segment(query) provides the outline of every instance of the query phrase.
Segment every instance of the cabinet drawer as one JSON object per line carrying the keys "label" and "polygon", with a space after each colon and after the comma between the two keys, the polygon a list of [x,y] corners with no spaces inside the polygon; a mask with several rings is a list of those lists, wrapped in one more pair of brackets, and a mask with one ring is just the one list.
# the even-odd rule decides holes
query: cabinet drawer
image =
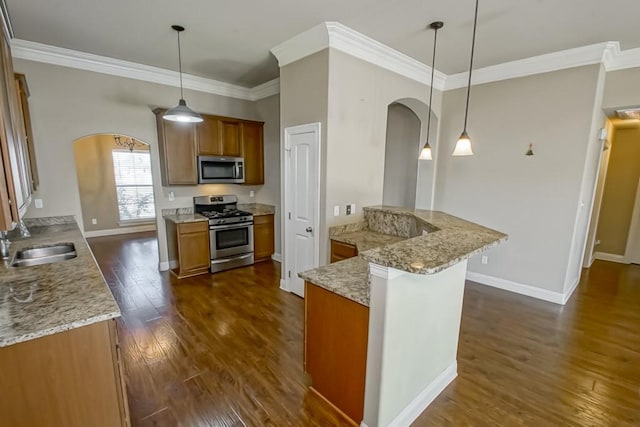
{"label": "cabinet drawer", "polygon": [[208,221],[198,221],[200,222],[184,223],[178,224],[178,233],[181,234],[194,233],[199,232],[208,231]]}
{"label": "cabinet drawer", "polygon": [[358,252],[357,253],[357,248],[353,245],[348,244],[331,240],[331,256],[332,260],[335,259],[345,259],[357,256]]}
{"label": "cabinet drawer", "polygon": [[254,223],[256,225],[265,224],[269,224],[274,222],[274,216],[273,214],[270,214],[266,215],[258,215],[253,217]]}

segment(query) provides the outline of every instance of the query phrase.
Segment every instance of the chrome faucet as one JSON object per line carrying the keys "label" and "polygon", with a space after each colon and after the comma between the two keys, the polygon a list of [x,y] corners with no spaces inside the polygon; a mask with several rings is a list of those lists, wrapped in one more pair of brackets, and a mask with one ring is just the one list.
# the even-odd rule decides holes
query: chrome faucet
{"label": "chrome faucet", "polygon": [[19,223],[19,228],[21,237],[26,238],[31,236],[29,231],[25,223],[24,224],[24,220],[21,219]]}
{"label": "chrome faucet", "polygon": [[10,256],[10,247],[11,243],[7,235],[7,231],[0,231],[0,257],[3,259],[8,259]]}

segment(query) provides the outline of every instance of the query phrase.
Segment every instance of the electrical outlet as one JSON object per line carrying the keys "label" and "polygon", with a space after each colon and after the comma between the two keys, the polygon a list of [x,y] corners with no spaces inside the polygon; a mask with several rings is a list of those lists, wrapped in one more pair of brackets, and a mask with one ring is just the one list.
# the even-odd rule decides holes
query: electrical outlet
{"label": "electrical outlet", "polygon": [[481,258],[481,263],[485,265],[488,264],[488,256],[484,255]]}
{"label": "electrical outlet", "polygon": [[600,240],[596,240],[594,246],[600,245],[601,241]]}
{"label": "electrical outlet", "polygon": [[43,200],[41,199],[36,199],[34,200],[35,208],[39,209],[43,208]]}
{"label": "electrical outlet", "polygon": [[346,205],[346,210],[345,214],[347,215],[351,215],[352,211],[351,213],[351,205],[349,204]]}
{"label": "electrical outlet", "polygon": [[174,192],[173,191],[169,191],[168,196],[169,201],[173,201],[175,198]]}
{"label": "electrical outlet", "polygon": [[335,205],[334,208],[334,213],[333,211],[334,217],[336,217],[340,215],[340,207],[339,205]]}
{"label": "electrical outlet", "polygon": [[251,198],[255,197],[255,191],[251,190],[249,193],[249,197]]}
{"label": "electrical outlet", "polygon": [[97,224],[97,220],[96,218],[92,218],[91,221],[92,224],[95,225]]}

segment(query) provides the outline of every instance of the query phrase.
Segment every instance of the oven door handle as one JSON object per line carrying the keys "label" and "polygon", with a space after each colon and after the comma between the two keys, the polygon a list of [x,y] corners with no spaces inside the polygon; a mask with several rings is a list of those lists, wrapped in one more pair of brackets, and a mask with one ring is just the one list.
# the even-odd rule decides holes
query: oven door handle
{"label": "oven door handle", "polygon": [[221,225],[209,226],[210,231],[211,230],[228,230],[232,229],[243,228],[251,226],[253,226],[253,222],[248,222],[244,223],[230,224],[225,225]]}
{"label": "oven door handle", "polygon": [[242,256],[230,258],[214,260],[211,260],[212,265],[213,264],[217,264],[235,261],[249,258],[250,257],[254,254],[250,253]]}

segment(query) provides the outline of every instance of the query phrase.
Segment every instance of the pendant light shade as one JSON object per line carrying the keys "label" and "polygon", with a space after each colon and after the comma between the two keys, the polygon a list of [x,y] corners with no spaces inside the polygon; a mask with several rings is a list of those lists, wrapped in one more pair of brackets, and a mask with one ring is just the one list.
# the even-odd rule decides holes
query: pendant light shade
{"label": "pendant light shade", "polygon": [[463,131],[458,140],[454,149],[453,156],[468,156],[473,155],[471,140],[467,132],[467,126],[469,105],[472,73],[475,45],[478,11],[478,6],[479,0],[476,0],[474,19],[472,40],[469,71],[467,93],[465,112],[464,126]]}
{"label": "pendant light shade", "polygon": [[429,108],[427,122],[427,130],[426,141],[419,155],[419,159],[424,160],[432,160],[432,151],[431,147],[429,143],[430,133],[431,109],[432,104],[433,86],[435,70],[435,61],[437,41],[437,31],[445,25],[442,21],[434,21],[428,27],[434,30],[434,44],[432,62],[431,78],[429,98]]}
{"label": "pendant light shade", "polygon": [[179,72],[180,78],[180,92],[181,96],[178,105],[166,111],[163,116],[163,119],[171,121],[191,123],[203,122],[203,118],[196,112],[190,109],[186,104],[183,94],[182,69],[181,58],[180,33],[186,29],[184,27],[177,25],[173,25],[171,28],[177,32],[178,46]]}

